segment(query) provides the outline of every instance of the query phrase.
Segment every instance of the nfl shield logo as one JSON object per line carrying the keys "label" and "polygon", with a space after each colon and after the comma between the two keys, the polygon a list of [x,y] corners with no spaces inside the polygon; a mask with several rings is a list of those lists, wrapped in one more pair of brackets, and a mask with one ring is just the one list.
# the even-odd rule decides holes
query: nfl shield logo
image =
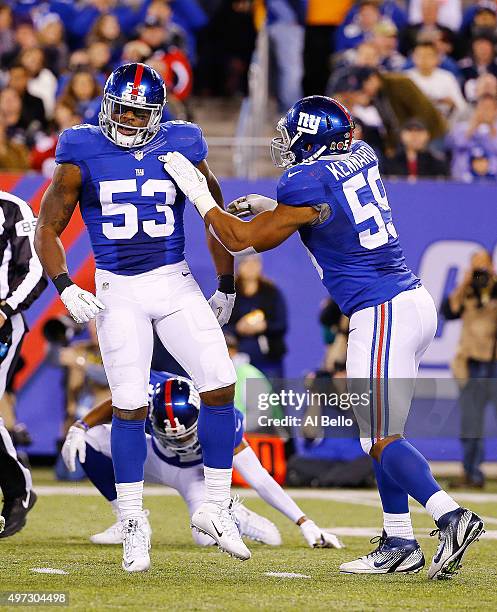
{"label": "nfl shield logo", "polygon": [[140,161],[142,160],[144,155],[143,151],[139,150],[137,151],[136,151],[132,154],[135,156],[136,160]]}

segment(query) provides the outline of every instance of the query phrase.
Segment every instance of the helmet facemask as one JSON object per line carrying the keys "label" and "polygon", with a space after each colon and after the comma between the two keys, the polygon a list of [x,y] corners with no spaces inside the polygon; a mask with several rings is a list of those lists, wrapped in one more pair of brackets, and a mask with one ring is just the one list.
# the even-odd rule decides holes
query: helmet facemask
{"label": "helmet facemask", "polygon": [[296,163],[296,155],[291,151],[291,147],[297,142],[301,135],[299,132],[292,140],[285,125],[285,119],[283,116],[279,121],[276,127],[281,136],[273,138],[270,145],[271,157],[274,165],[280,168],[285,168],[295,163]]}
{"label": "helmet facemask", "polygon": [[[157,132],[160,125],[164,104],[150,104],[146,102],[144,98],[140,101],[140,96],[135,100],[120,98],[108,93],[103,96],[101,108],[99,115],[99,124],[103,134],[111,141],[119,146],[129,148],[142,146],[150,142]],[[140,110],[149,113],[148,121],[146,125],[141,127],[135,127],[128,124],[124,124],[113,117],[122,115],[128,107],[134,110]],[[119,127],[128,130],[135,132],[129,135],[123,134],[119,131]]]}
{"label": "helmet facemask", "polygon": [[197,422],[188,429],[183,425],[179,423],[175,418],[176,423],[172,424],[166,419],[164,429],[160,428],[154,423],[154,419],[152,419],[152,428],[155,436],[162,446],[179,456],[193,454],[200,446],[198,439],[197,432]]}

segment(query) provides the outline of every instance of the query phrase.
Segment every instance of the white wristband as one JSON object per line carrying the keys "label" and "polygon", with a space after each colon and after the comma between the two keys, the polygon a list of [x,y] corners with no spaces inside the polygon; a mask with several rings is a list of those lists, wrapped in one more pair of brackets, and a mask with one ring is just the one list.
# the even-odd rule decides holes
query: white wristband
{"label": "white wristband", "polygon": [[201,194],[194,202],[194,204],[200,214],[204,218],[209,211],[217,206],[216,202],[210,193],[206,194]]}

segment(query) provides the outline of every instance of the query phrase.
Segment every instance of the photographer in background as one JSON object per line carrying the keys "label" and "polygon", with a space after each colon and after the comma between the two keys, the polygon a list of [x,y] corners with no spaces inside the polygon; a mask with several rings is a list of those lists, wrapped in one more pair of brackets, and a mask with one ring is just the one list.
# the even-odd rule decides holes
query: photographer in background
{"label": "photographer in background", "polygon": [[490,253],[484,249],[472,255],[470,268],[466,273],[462,282],[442,304],[442,313],[448,320],[462,318],[462,328],[458,351],[452,365],[453,372],[461,387],[460,397],[461,419],[461,441],[463,448],[463,458],[464,478],[459,484],[465,486],[484,487],[484,476],[480,467],[484,459],[484,439],[483,430],[486,405],[492,403],[497,409],[497,278]]}

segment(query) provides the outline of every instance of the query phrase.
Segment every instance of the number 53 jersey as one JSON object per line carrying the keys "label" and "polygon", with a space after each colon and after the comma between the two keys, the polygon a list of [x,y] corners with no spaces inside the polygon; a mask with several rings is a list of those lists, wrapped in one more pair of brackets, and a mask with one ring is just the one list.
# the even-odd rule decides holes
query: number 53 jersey
{"label": "number 53 jersey", "polygon": [[292,206],[318,206],[321,212],[318,222],[299,228],[300,236],[327,290],[339,306],[342,312],[348,316],[359,310],[386,302],[402,292],[421,285],[419,279],[407,268],[392,219],[387,197],[379,172],[377,158],[371,147],[362,141],[357,141],[352,145],[351,154],[325,157],[312,162],[295,165],[285,171],[278,184],[277,199],[279,203]]}
{"label": "number 53 jersey", "polygon": [[117,146],[106,138],[97,126],[81,125],[65,130],[59,138],[56,153],[56,162],[74,164],[80,168],[82,183],[80,198],[81,213],[89,233],[97,268],[122,275],[136,275],[170,264],[178,263],[184,259],[184,238],[183,215],[186,197],[175,185],[163,167],[163,156],[169,151],[179,151],[196,166],[207,156],[207,145],[199,127],[194,124],[181,121],[171,121],[161,125],[157,134],[148,144],[140,148],[127,149]]}

